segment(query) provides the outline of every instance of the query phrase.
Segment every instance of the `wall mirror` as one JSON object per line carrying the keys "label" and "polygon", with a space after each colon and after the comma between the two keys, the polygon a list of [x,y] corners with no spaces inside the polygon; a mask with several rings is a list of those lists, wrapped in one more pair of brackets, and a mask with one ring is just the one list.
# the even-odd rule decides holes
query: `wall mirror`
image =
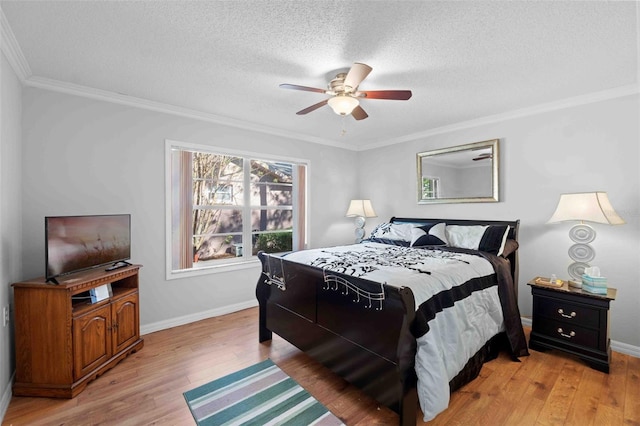
{"label": "wall mirror", "polygon": [[497,139],[417,153],[418,199],[418,204],[447,203],[494,202],[499,202],[499,161],[498,139]]}

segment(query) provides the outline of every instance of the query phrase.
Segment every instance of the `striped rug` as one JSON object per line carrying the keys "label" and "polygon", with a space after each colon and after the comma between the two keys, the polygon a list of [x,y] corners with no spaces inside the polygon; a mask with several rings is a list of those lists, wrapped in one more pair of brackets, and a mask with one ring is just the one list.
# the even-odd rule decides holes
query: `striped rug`
{"label": "striped rug", "polygon": [[326,426],[343,425],[341,421],[271,361],[269,359],[216,380],[184,393],[188,405],[198,425],[289,425],[293,426],[310,425]]}

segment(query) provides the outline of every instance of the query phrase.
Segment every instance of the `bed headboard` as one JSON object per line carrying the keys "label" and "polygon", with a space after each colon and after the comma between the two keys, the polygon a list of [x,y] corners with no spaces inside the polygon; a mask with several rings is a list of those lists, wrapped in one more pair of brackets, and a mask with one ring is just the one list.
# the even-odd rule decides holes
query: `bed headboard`
{"label": "bed headboard", "polygon": [[[475,225],[509,225],[509,231],[508,238],[518,241],[519,220],[511,221],[485,220],[455,219],[420,218],[406,218],[392,217],[390,220],[391,223],[408,223],[420,225],[428,225],[443,222],[449,225],[464,225],[468,226]],[[518,250],[516,250],[507,257],[510,262],[511,273],[513,278],[515,290],[517,296],[518,280]]]}

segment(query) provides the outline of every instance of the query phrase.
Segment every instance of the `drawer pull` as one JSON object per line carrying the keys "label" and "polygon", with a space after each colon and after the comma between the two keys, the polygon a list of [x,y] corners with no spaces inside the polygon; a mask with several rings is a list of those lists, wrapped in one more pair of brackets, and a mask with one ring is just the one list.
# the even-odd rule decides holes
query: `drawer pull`
{"label": "drawer pull", "polygon": [[577,334],[573,331],[572,331],[568,334],[564,333],[562,328],[558,328],[558,330],[557,330],[560,335],[566,338],[571,338],[575,336]]}
{"label": "drawer pull", "polygon": [[569,315],[565,314],[562,308],[558,309],[558,312],[562,317],[567,318],[573,318],[577,315],[575,311],[572,311]]}

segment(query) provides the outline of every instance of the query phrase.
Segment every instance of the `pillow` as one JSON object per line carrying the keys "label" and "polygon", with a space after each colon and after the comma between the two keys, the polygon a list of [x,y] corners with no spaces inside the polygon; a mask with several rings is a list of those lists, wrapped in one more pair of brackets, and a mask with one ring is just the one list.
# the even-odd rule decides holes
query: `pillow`
{"label": "pillow", "polygon": [[490,225],[486,226],[480,225],[465,226],[459,225],[446,225],[446,235],[449,245],[454,247],[478,250],[487,252],[498,256],[503,253],[509,229],[508,225]]}
{"label": "pillow", "polygon": [[412,230],[411,246],[443,245],[447,245],[446,230],[446,224],[442,222],[432,225],[418,227],[414,227]]}
{"label": "pillow", "polygon": [[412,241],[411,232],[415,225],[407,223],[382,223],[375,228],[371,233],[370,238],[382,238],[386,239],[395,240]]}

